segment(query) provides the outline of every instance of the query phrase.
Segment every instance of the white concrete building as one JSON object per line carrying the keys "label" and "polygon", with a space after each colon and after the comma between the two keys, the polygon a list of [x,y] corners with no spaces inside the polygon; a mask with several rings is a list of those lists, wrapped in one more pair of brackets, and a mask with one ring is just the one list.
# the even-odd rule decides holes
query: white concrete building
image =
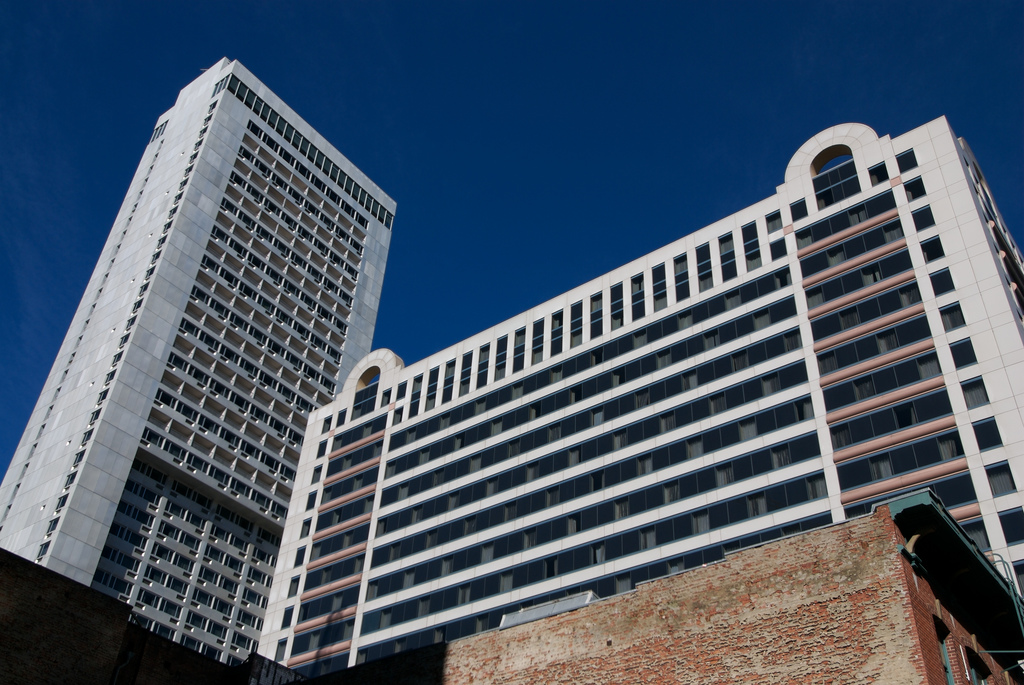
{"label": "white concrete building", "polygon": [[0,546],[133,604],[140,619],[155,630],[222,660],[243,659],[258,639],[308,413],[333,398],[355,361],[369,353],[396,204],[238,62],[223,59],[182,90],[173,108],[159,118],[98,263],[0,489]]}
{"label": "white concrete building", "polygon": [[1011,379],[1024,373],[1021,256],[994,204],[972,153],[941,118],[894,139],[855,123],[824,130],[797,150],[775,195],[408,367],[389,350],[376,350],[357,363],[335,402],[311,413],[260,651],[309,675],[325,672],[415,647],[498,627],[503,616],[527,607],[592,590],[601,597],[630,590],[641,581],[721,559],[726,552],[870,511],[871,504],[908,488],[932,487],[983,549],[1024,564],[1024,502],[1015,481],[1024,482],[1023,388]]}

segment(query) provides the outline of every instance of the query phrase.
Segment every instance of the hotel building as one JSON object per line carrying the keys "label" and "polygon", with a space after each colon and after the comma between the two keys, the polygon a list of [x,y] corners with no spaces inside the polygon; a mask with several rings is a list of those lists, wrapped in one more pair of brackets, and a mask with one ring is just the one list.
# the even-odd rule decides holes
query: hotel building
{"label": "hotel building", "polygon": [[730,551],[867,513],[873,504],[908,489],[931,487],[978,545],[1004,561],[1024,563],[1024,501],[1015,484],[1024,478],[1023,388],[1010,380],[1024,374],[1023,277],[1021,259],[970,149],[941,118],[893,139],[858,123],[835,126],[816,135],[795,153],[774,195],[410,366],[388,349],[375,350],[357,362],[334,402],[311,413],[259,652],[309,676],[514,623],[519,610],[563,598],[607,597],[631,590],[640,582],[718,561]]}
{"label": "hotel building", "polygon": [[259,637],[309,411],[330,401],[358,359],[369,353],[396,204],[238,62],[222,59],[181,91],[173,108],[160,117],[0,489],[0,546],[132,604],[139,621],[159,633],[226,662],[245,658]]}

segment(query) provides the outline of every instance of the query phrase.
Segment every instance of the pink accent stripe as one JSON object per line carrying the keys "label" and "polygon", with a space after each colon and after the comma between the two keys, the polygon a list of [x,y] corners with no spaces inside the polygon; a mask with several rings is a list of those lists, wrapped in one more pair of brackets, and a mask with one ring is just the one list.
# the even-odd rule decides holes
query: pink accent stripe
{"label": "pink accent stripe", "polygon": [[902,238],[882,246],[870,252],[866,253],[808,277],[803,280],[803,288],[808,288],[839,274],[849,271],[888,254],[906,247],[906,239]]}
{"label": "pink accent stripe", "polygon": [[349,607],[349,608],[336,612],[299,624],[294,627],[294,633],[300,633],[339,621],[352,616],[356,613],[356,607]]}
{"label": "pink accent stripe", "polygon": [[858,326],[817,342],[813,346],[814,352],[816,353],[843,343],[908,318],[924,313],[924,304],[918,304],[911,307],[893,313]]}
{"label": "pink accent stripe", "polygon": [[934,348],[934,340],[930,338],[925,340],[867,360],[858,364],[833,372],[820,378],[819,382],[822,388],[886,365],[904,358],[910,357],[920,353]]}
{"label": "pink accent stripe", "polygon": [[891,288],[896,287],[914,279],[915,275],[913,269],[868,287],[861,289],[808,311],[808,318],[813,319],[832,312],[859,300],[864,299]]}
{"label": "pink accent stripe", "polygon": [[329,460],[348,453],[377,440],[383,437],[386,432],[382,430],[339,449],[332,452],[327,455]]}
{"label": "pink accent stripe", "polygon": [[313,535],[312,539],[315,542],[347,529],[358,525],[364,522],[369,521],[372,516],[372,511],[345,521],[323,530]]}
{"label": "pink accent stripe", "polygon": [[949,514],[957,521],[961,521],[979,516],[981,515],[981,508],[979,503],[973,503],[949,510]]}
{"label": "pink accent stripe", "polygon": [[330,485],[345,478],[354,474],[368,469],[379,464],[381,458],[378,456],[349,468],[336,474],[324,480],[324,486]]}
{"label": "pink accent stripe", "polygon": [[300,665],[322,658],[349,650],[351,645],[351,640],[339,643],[300,655],[301,656],[292,657],[288,660],[286,665],[290,668]]}
{"label": "pink accent stripe", "polygon": [[872,410],[942,387],[944,383],[944,379],[940,376],[884,394],[832,412],[826,415],[826,423],[831,424],[851,417]]}
{"label": "pink accent stripe", "polygon": [[837,464],[863,455],[913,440],[954,427],[956,423],[955,417],[951,416],[913,427],[909,429],[872,440],[841,450],[834,452],[833,461]]}
{"label": "pink accent stripe", "polygon": [[828,247],[849,237],[881,224],[898,216],[898,209],[894,209],[850,227],[810,245],[800,249],[797,253],[798,259],[808,255]]}
{"label": "pink accent stripe", "polygon": [[310,562],[306,566],[307,571],[312,570],[359,553],[364,552],[368,544],[364,542]]}
{"label": "pink accent stripe", "polygon": [[907,474],[875,483],[842,493],[840,498],[843,506],[862,500],[877,496],[967,470],[967,462],[965,457],[945,462]]}
{"label": "pink accent stripe", "polygon": [[322,513],[347,502],[353,500],[370,493],[374,492],[376,488],[376,483],[366,486],[323,504],[317,509],[318,513]]}
{"label": "pink accent stripe", "polygon": [[324,595],[360,582],[363,574],[360,573],[355,574],[305,592],[300,595],[300,601],[305,601],[319,596]]}

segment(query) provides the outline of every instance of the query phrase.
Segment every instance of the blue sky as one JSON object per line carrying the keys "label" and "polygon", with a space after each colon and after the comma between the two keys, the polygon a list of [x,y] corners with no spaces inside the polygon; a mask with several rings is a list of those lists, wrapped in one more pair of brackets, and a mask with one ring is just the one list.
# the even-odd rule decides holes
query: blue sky
{"label": "blue sky", "polygon": [[6,469],[157,118],[173,104],[177,91],[224,55],[242,62],[399,202],[375,345],[389,347],[410,363],[773,193],[794,150],[820,130],[848,120],[868,124],[880,134],[898,135],[942,114],[971,144],[1018,243],[1024,234],[1024,4],[1018,0],[899,2],[283,2],[223,3],[5,2],[0,5],[0,317],[0,470]]}

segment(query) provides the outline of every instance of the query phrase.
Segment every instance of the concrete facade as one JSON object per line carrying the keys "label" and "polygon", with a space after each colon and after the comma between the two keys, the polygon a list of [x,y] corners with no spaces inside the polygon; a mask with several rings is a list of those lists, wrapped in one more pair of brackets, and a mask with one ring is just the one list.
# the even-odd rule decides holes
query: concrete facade
{"label": "concrete facade", "polygon": [[238,62],[223,59],[181,91],[173,108],[159,118],[103,251],[0,489],[0,546],[132,604],[142,621],[164,635],[224,660],[243,659],[258,639],[308,412],[332,398],[354,362],[369,352],[396,204]]}
{"label": "concrete facade", "polygon": [[407,365],[393,352],[379,349],[358,362],[335,401],[310,416],[295,498],[285,532],[260,653],[312,675],[487,631],[518,610],[587,591],[609,598],[648,580],[717,561],[733,550],[858,516],[892,494],[930,486],[982,548],[1010,562],[1024,563],[1024,501],[1021,494],[1024,395],[1010,383],[1024,359],[1024,268],[970,149],[942,118],[897,137],[880,136],[863,124],[836,125],[807,141],[790,160],[775,195],[425,359]]}

